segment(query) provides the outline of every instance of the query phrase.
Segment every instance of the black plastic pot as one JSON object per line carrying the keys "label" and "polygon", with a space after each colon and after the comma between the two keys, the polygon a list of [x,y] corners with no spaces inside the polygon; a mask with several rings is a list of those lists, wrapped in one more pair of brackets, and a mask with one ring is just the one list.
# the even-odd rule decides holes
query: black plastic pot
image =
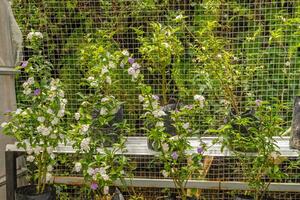
{"label": "black plastic pot", "polygon": [[[177,107],[178,109],[178,104],[169,104],[167,105],[162,107],[162,109],[166,114],[167,115],[163,117],[164,121],[164,125],[166,133],[167,133],[174,136],[176,133],[176,128],[171,124],[173,124],[173,120],[171,118],[171,111],[174,111]],[[159,145],[155,143],[156,142],[148,138],[147,143],[149,149],[156,151],[158,151],[159,147]]]}
{"label": "black plastic pot", "polygon": [[249,121],[249,123],[247,126],[241,125],[234,123],[234,121],[232,122],[231,123],[232,128],[237,132],[239,132],[243,138],[244,144],[236,144],[234,141],[234,136],[229,136],[229,139],[233,141],[230,143],[229,149],[242,152],[257,152],[258,148],[254,146],[244,145],[248,143],[248,142],[252,144],[251,139],[253,135],[252,131],[251,133],[251,128],[259,125],[259,120],[255,115],[255,111],[253,110],[249,110],[245,112],[239,115],[239,116],[234,113],[235,112],[230,112],[230,119],[228,120],[239,118],[237,117],[243,118],[245,119],[246,117]]}
{"label": "black plastic pot", "polygon": [[[97,126],[98,125],[93,125],[92,128],[96,138],[101,138],[103,147],[111,147],[113,144],[118,142],[120,138],[119,130],[116,127],[112,126],[116,123],[119,123],[123,121],[124,117],[124,110],[122,106],[121,106],[117,112],[114,117],[109,123],[106,127],[98,129]],[[92,118],[97,118],[99,116],[100,112],[101,111],[95,110],[92,115],[94,117]]]}
{"label": "black plastic pot", "polygon": [[290,142],[290,147],[296,149],[300,149],[300,126],[300,96],[296,96],[298,97],[295,97],[294,104],[293,113],[292,126]]}
{"label": "black plastic pot", "polygon": [[20,187],[16,189],[16,200],[56,200],[56,190],[54,186],[50,186],[48,184],[45,188],[44,192],[40,194],[37,194],[37,190],[36,185],[28,185],[26,186]]}

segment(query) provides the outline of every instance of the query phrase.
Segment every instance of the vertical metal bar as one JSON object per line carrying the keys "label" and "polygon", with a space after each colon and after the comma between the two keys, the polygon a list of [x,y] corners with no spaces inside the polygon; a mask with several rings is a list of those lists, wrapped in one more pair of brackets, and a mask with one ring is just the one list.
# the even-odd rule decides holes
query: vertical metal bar
{"label": "vertical metal bar", "polygon": [[6,175],[6,200],[15,200],[15,192],[17,185],[16,166],[16,156],[15,152],[10,151],[6,151],[5,153],[5,157]]}

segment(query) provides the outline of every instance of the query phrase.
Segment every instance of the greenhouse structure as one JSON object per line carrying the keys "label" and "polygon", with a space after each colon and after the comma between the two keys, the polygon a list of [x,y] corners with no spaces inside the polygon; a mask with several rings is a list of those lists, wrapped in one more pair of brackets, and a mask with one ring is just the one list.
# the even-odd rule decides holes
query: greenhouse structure
{"label": "greenhouse structure", "polygon": [[7,200],[237,200],[300,200],[300,0],[0,0],[0,199]]}

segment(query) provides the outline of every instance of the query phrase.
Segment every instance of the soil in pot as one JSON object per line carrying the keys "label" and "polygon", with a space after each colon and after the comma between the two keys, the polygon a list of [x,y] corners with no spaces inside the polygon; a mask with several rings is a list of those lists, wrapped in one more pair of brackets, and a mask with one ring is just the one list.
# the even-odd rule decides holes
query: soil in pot
{"label": "soil in pot", "polygon": [[[162,109],[166,114],[167,115],[163,117],[164,121],[164,125],[166,133],[167,133],[174,136],[176,133],[176,129],[172,124],[173,122],[171,118],[171,111],[172,111],[176,110],[179,106],[179,104],[169,104],[167,105],[162,107]],[[152,150],[157,151],[159,150],[159,144],[156,144],[155,141],[152,140],[148,138],[147,142],[148,148]]]}
{"label": "soil in pot", "polygon": [[21,187],[20,187],[16,189],[16,200],[56,200],[56,190],[54,186],[47,185],[45,188],[44,192],[40,194],[37,194],[37,186],[35,185],[29,185]]}
{"label": "soil in pot", "polygon": [[[124,110],[122,106],[121,106],[117,112],[114,116],[114,117],[109,123],[106,127],[98,129],[97,126],[97,124],[92,125],[93,132],[95,133],[95,138],[100,138],[100,142],[102,139],[102,143],[103,147],[111,147],[113,144],[118,142],[120,138],[119,136],[120,136],[118,128],[114,127],[114,124],[122,122],[124,118]],[[96,110],[92,113],[93,118],[97,118],[100,114],[100,111]]]}
{"label": "soil in pot", "polygon": [[249,110],[237,116],[234,112],[230,112],[230,119],[235,119],[239,117],[243,119],[248,119],[249,122],[248,125],[243,125],[237,124],[233,122],[231,124],[233,129],[241,134],[242,138],[240,141],[236,142],[234,140],[234,135],[228,137],[233,141],[231,142],[230,143],[229,149],[242,152],[257,152],[257,150],[258,150],[256,146],[253,146],[254,142],[251,142],[253,134],[251,130],[252,127],[258,126],[259,122],[259,120],[255,115],[255,111],[253,110]]}

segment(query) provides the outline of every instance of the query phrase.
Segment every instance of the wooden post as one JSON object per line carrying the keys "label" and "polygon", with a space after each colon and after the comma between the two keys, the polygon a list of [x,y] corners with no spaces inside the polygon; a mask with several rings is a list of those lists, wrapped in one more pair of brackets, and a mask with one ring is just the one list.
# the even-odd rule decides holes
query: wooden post
{"label": "wooden post", "polygon": [[[5,112],[15,110],[16,108],[15,82],[14,70],[13,69],[16,63],[20,61],[21,50],[22,46],[22,35],[13,16],[11,8],[8,0],[0,0],[0,64],[0,124],[5,121],[9,120],[4,114]],[[12,138],[1,134],[1,128],[0,131],[0,176],[5,175],[5,150],[6,144],[14,142]],[[1,186],[0,193],[1,199],[5,199],[5,188]]]}

